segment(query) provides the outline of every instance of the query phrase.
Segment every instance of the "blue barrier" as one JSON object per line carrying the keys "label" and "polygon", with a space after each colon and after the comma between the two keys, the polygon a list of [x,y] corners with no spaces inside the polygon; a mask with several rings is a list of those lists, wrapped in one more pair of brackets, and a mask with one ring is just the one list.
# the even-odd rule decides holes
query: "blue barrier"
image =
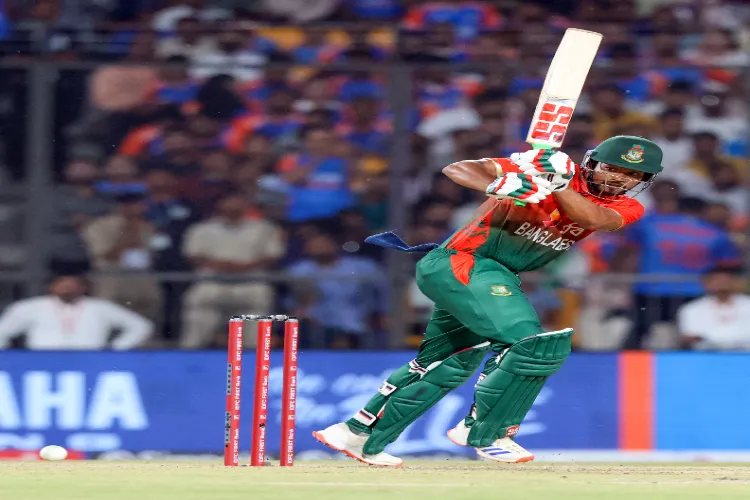
{"label": "blue barrier", "polygon": [[750,400],[747,396],[747,385],[750,380],[750,355],[742,353],[664,353],[656,356],[654,422],[657,449],[673,450],[750,450]]}
{"label": "blue barrier", "polygon": [[[47,444],[58,444],[82,451],[96,452],[118,450],[138,451],[153,450],[180,453],[221,453],[223,446],[223,428],[226,376],[226,354],[222,352],[42,352],[0,351],[0,449],[38,449]],[[544,389],[521,429],[523,444],[535,449],[617,449],[617,354],[574,355]],[[312,431],[345,419],[357,411],[378,388],[387,375],[414,355],[407,352],[301,352],[297,413],[297,451],[324,450],[311,436]],[[450,443],[444,433],[466,413],[472,400],[473,381],[448,395],[388,449],[397,454],[470,453]],[[281,386],[281,353],[273,353],[270,384],[269,453],[278,453]],[[244,363],[241,449],[248,452],[253,366],[253,357],[247,354]]]}

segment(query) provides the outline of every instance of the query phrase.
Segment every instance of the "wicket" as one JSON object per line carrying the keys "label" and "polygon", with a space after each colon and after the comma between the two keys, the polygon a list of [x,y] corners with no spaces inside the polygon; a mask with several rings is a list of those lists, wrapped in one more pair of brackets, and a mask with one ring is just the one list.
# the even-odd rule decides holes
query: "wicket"
{"label": "wicket", "polygon": [[250,466],[263,466],[265,462],[268,410],[268,387],[271,363],[270,358],[273,322],[284,322],[284,330],[281,433],[280,466],[292,466],[294,461],[294,443],[296,403],[299,323],[297,319],[284,315],[241,315],[230,318],[229,323],[227,379],[226,398],[224,466],[239,466],[239,450],[242,359],[243,347],[243,329],[245,321],[257,321],[257,336],[251,452]]}

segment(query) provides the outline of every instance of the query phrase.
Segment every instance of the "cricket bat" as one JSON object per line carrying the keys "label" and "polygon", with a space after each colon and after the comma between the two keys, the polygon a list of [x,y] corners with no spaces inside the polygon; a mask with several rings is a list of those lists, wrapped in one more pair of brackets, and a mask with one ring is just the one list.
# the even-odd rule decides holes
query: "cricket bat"
{"label": "cricket bat", "polygon": [[[526,140],[534,149],[553,149],[561,146],[587,76],[594,61],[603,36],[599,33],[580,29],[568,28],[565,33],[556,51],[546,75],[541,93],[528,132]],[[525,202],[516,201],[516,205],[525,205]]]}

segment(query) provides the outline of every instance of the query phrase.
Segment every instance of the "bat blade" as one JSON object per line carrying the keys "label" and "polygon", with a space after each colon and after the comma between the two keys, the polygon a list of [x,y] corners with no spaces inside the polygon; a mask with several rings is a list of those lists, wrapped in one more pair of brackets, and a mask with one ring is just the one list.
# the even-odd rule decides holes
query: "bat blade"
{"label": "bat blade", "polygon": [[559,148],[562,144],[563,140],[588,74],[596,56],[602,38],[601,34],[585,30],[571,28],[566,30],[548,70],[540,97],[526,139],[535,148]]}

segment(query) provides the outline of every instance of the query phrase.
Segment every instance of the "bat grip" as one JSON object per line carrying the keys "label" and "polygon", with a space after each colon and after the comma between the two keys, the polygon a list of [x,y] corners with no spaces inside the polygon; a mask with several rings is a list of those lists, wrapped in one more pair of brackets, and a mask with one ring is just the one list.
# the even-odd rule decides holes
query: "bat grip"
{"label": "bat grip", "polygon": [[[536,150],[540,149],[544,149],[548,146],[541,144],[535,143],[531,143],[532,149]],[[523,207],[527,205],[527,203],[523,201],[519,200],[514,200],[514,203],[516,206]]]}

